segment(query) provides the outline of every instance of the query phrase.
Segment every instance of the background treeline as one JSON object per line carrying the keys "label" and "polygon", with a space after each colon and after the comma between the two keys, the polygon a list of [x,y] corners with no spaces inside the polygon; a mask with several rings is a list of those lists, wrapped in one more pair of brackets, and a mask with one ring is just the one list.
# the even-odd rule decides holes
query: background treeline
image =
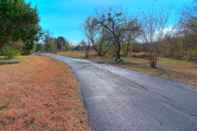
{"label": "background treeline", "polygon": [[100,56],[111,55],[114,61],[118,63],[122,61],[121,57],[124,56],[145,57],[150,60],[150,66],[154,68],[156,67],[160,56],[173,58],[178,59],[186,60],[197,61],[197,1],[194,0],[190,7],[188,7],[182,12],[181,17],[178,23],[172,27],[171,22],[170,13],[166,10],[157,10],[147,13],[143,13],[137,17],[128,17],[121,11],[114,11],[110,10],[100,14],[93,16],[88,17],[84,25],[84,30],[87,38],[80,43],[85,46],[86,57],[89,57],[89,52],[93,50]]}
{"label": "background treeline", "polygon": [[71,49],[71,45],[64,37],[60,36],[56,38],[49,35],[51,34],[48,33],[44,33],[43,33],[41,38],[40,36],[40,42],[36,44],[35,48],[35,52],[46,52],[55,53],[59,51],[67,51]]}

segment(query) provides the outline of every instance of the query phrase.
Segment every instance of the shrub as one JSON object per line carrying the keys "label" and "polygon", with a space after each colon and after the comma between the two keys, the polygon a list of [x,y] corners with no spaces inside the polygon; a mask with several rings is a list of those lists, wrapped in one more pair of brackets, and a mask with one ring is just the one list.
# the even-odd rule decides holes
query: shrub
{"label": "shrub", "polygon": [[3,47],[1,51],[1,55],[3,55],[5,59],[12,59],[16,56],[20,54],[20,52],[18,50],[14,48],[9,46],[4,46],[6,47]]}

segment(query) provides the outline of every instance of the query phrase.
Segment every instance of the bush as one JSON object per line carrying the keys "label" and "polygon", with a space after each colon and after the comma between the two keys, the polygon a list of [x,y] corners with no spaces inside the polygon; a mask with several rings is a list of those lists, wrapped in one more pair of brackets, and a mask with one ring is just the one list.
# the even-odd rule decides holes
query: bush
{"label": "bush", "polygon": [[20,52],[16,49],[12,47],[8,46],[4,47],[3,47],[1,51],[1,55],[4,56],[5,59],[13,59],[15,56],[20,55]]}

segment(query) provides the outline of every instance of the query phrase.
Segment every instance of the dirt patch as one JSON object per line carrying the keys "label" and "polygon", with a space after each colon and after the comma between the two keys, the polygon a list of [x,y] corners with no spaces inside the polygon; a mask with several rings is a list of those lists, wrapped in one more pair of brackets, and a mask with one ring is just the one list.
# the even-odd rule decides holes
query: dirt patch
{"label": "dirt patch", "polygon": [[74,77],[69,68],[62,63],[56,62],[50,59],[45,57],[35,56],[30,56],[22,59],[21,63],[13,65],[1,65],[0,68],[0,128],[1,131],[55,131],[86,131],[90,130],[88,127],[86,114],[82,104],[81,103],[77,87],[77,83]]}

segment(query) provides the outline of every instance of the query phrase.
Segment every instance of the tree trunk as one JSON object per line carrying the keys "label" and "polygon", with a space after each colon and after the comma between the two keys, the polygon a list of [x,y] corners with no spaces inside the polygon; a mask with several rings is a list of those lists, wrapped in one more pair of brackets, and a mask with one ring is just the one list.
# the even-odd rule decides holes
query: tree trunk
{"label": "tree trunk", "polygon": [[149,63],[151,68],[157,68],[158,60],[159,60],[159,56],[157,52],[157,46],[152,43],[148,43],[149,49],[148,47],[149,57]]}
{"label": "tree trunk", "polygon": [[90,45],[87,45],[85,53],[85,58],[89,58],[89,55]]}
{"label": "tree trunk", "polygon": [[115,62],[117,63],[120,63],[121,61],[121,46],[120,42],[117,42],[116,47],[117,45],[116,50]]}
{"label": "tree trunk", "polygon": [[127,43],[126,48],[126,52],[125,56],[128,57],[129,56],[130,48],[130,43]]}
{"label": "tree trunk", "polygon": [[155,55],[151,55],[150,62],[151,69],[152,68],[157,68],[158,58],[159,57]]}
{"label": "tree trunk", "polygon": [[157,68],[158,63],[159,59],[159,57],[158,53],[154,50],[153,49],[150,53],[150,59],[149,57],[150,67],[153,68]]}

